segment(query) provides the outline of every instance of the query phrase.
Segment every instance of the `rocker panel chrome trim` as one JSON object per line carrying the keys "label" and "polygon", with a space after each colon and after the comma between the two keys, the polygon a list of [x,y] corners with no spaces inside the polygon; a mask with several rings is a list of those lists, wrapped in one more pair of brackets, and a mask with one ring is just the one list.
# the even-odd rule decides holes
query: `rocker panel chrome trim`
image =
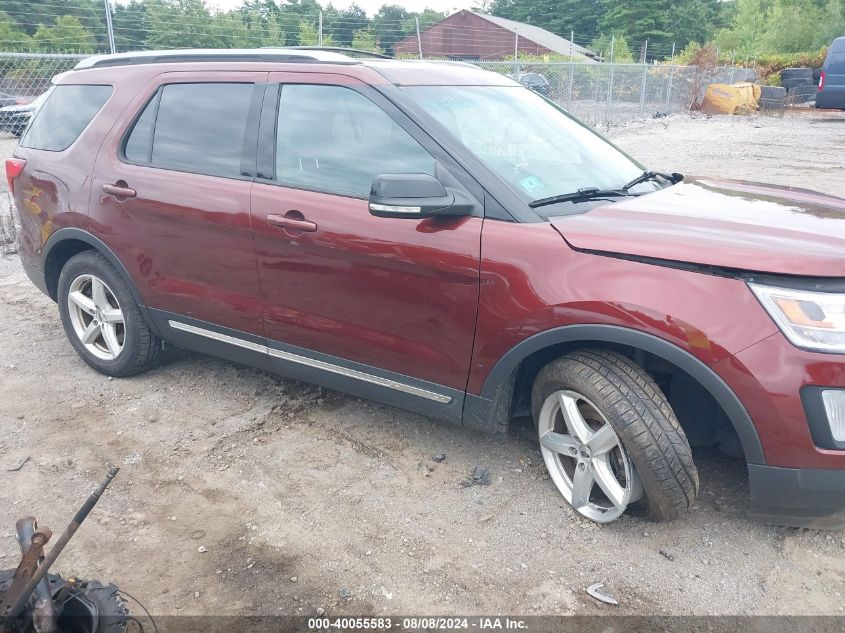
{"label": "rocker panel chrome trim", "polygon": [[173,320],[168,320],[169,326],[175,329],[247,349],[253,351],[269,355],[276,358],[351,378],[431,400],[446,405],[452,401],[452,397],[410,385],[327,362],[288,352],[210,330]]}
{"label": "rocker panel chrome trim", "polygon": [[175,329],[187,332],[215,340],[258,352],[266,354],[268,350],[267,346],[255,343],[227,335],[191,325],[172,320],[168,321],[169,326]]}

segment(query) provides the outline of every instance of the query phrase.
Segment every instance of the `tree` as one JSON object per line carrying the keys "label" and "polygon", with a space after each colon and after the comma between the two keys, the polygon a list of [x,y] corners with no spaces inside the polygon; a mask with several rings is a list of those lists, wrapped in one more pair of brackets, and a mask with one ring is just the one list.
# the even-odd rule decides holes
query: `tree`
{"label": "tree", "polygon": [[734,14],[729,27],[719,31],[714,42],[722,50],[731,50],[742,56],[751,56],[762,53],[791,53],[817,50],[830,43],[834,37],[845,32],[845,3],[841,0],[737,0]]}
{"label": "tree", "polygon": [[213,26],[212,15],[203,0],[145,0],[148,34],[145,43],[148,48],[207,48],[226,47],[225,39]]}
{"label": "tree", "polygon": [[32,44],[30,38],[24,31],[19,29],[16,23],[12,21],[10,17],[4,13],[0,12],[0,50],[24,50],[29,48]]}
{"label": "tree", "polygon": [[116,49],[120,51],[124,51],[143,48],[147,38],[146,4],[138,0],[132,0],[128,5],[117,3],[114,6],[113,21]]}
{"label": "tree", "polygon": [[598,33],[598,24],[604,13],[605,9],[603,0],[493,0],[489,7],[491,14],[541,27],[568,38],[573,30],[577,36],[581,34],[581,41],[587,41]]}
{"label": "tree", "polygon": [[351,46],[356,31],[367,28],[370,24],[370,21],[366,14],[365,10],[353,3],[346,9],[340,10],[334,9],[330,4],[324,11],[323,23],[324,29],[324,33],[330,33],[334,41],[340,46]]}
{"label": "tree", "polygon": [[611,33],[622,34],[638,48],[647,39],[650,45],[671,45],[671,8],[669,0],[638,0],[634,2],[627,0],[605,0],[606,12],[599,24],[602,33]]}
{"label": "tree", "polygon": [[673,3],[671,24],[669,28],[672,42],[676,45],[676,52],[685,47],[691,42],[703,42],[711,40],[714,36],[718,28],[722,27],[723,14],[719,0],[682,0]]}
{"label": "tree", "polygon": [[307,20],[301,20],[300,22],[298,35],[297,39],[300,46],[316,46],[318,43],[318,33],[313,23]]}
{"label": "tree", "polygon": [[86,30],[77,17],[66,15],[55,19],[54,25],[48,26],[43,25],[39,26],[32,38],[33,45],[40,50],[52,52],[68,52],[93,53],[96,48],[96,39],[93,34]]}
{"label": "tree", "polygon": [[382,53],[383,49],[379,45],[379,43],[372,25],[365,28],[355,31],[350,47],[360,50]]}
{"label": "tree", "polygon": [[393,4],[389,5],[385,3],[374,16],[373,23],[375,30],[380,35],[380,44],[385,50],[392,51],[393,45],[406,36],[413,32],[413,30],[407,30],[408,26],[407,21],[410,15],[406,9],[399,5]]}
{"label": "tree", "polygon": [[620,35],[614,36],[602,35],[592,41],[589,48],[604,60],[608,62],[612,60],[615,63],[630,63],[635,61],[634,56],[631,51],[624,36]]}

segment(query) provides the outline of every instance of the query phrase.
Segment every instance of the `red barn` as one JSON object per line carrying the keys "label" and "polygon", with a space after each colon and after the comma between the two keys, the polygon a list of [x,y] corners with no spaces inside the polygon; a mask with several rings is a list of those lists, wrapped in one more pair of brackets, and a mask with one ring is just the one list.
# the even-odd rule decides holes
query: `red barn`
{"label": "red barn", "polygon": [[419,43],[416,34],[407,37],[394,44],[394,53],[418,55],[421,44],[423,56],[468,60],[499,60],[513,56],[517,46],[520,54],[531,55],[562,55],[577,58],[581,61],[594,61],[597,56],[591,51],[551,32],[539,27],[468,10],[462,10],[421,31]]}

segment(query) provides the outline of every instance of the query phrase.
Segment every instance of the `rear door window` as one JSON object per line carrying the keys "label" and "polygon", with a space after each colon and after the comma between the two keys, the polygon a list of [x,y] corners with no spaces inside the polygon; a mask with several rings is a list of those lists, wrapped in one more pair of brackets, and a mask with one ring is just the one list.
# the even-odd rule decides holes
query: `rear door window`
{"label": "rear door window", "polygon": [[282,88],[278,114],[275,180],[289,186],[328,192],[355,197],[368,197],[374,177],[381,174],[412,173],[435,174],[435,159],[382,109],[360,93],[345,87],[325,85],[286,84]]}
{"label": "rear door window", "polygon": [[241,162],[250,106],[254,91],[254,83],[187,83],[164,85],[147,105],[135,124],[124,145],[124,157],[129,162],[182,171],[228,177],[239,177],[242,173]]}
{"label": "rear door window", "polygon": [[60,85],[54,87],[28,128],[20,142],[20,146],[35,149],[53,151],[62,151],[68,148],[79,136],[112,94],[112,87],[104,85]]}

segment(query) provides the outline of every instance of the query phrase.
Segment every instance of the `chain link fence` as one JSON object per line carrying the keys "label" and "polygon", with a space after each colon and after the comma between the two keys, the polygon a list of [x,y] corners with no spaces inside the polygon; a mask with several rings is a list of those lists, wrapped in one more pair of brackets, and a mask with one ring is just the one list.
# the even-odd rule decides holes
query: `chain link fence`
{"label": "chain link fence", "polygon": [[[704,91],[709,83],[729,83],[757,80],[757,74],[753,69],[724,67],[705,69],[701,67],[641,64],[579,63],[543,63],[507,61],[503,62],[472,62],[481,68],[510,76],[552,100],[581,120],[595,127],[607,127],[631,121],[687,111],[701,100]],[[73,68],[85,55],[34,53],[0,53],[0,106],[11,105],[33,99],[47,90],[54,76]],[[4,178],[0,187],[0,250],[8,252],[16,247],[16,231],[11,198]],[[20,129],[7,121],[0,110],[0,152],[5,153],[10,150]]]}
{"label": "chain link fence", "polygon": [[[43,53],[0,53],[0,107],[25,105],[43,93],[50,87],[52,78],[56,75],[71,69],[86,55],[53,54]],[[17,234],[16,217],[5,177],[0,180],[0,255],[15,252],[17,245]],[[13,147],[26,122],[19,112],[0,110],[0,157],[4,158],[10,155]]]}
{"label": "chain link fence", "polygon": [[646,64],[525,63],[509,62],[475,62],[479,67],[509,76],[547,97],[581,120],[595,127],[606,126],[652,117],[687,111],[700,102],[707,86],[712,83],[731,83],[757,80],[758,76],[754,69],[728,67],[704,68],[692,66],[658,65]]}

